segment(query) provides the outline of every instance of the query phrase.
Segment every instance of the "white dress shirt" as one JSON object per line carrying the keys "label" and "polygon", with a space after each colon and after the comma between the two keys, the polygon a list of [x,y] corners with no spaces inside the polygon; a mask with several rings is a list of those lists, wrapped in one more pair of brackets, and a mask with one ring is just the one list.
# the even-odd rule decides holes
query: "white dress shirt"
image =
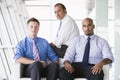
{"label": "white dress shirt", "polygon": [[[95,64],[99,62],[105,58],[108,58],[113,61],[113,56],[110,48],[107,41],[103,39],[96,35],[93,35],[89,37],[91,38],[90,41],[90,48],[89,59],[89,63],[91,64]],[[80,36],[74,39],[73,40],[73,41],[69,47],[68,48],[65,54],[63,61],[68,60],[72,63],[73,62],[82,62],[84,54],[85,46],[87,42],[87,37],[89,36],[82,35],[84,36]]]}
{"label": "white dress shirt", "polygon": [[75,37],[79,36],[79,30],[77,24],[75,22],[70,16],[66,15],[65,16],[61,21],[62,21],[61,27],[58,33],[58,37],[57,35],[55,42],[54,40],[54,44],[58,47],[61,47],[62,44],[65,44],[69,46],[71,39],[73,39]]}

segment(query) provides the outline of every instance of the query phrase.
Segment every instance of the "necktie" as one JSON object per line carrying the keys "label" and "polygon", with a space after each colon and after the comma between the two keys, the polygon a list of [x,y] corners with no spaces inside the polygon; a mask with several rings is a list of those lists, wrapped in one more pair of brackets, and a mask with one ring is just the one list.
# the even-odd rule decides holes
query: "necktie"
{"label": "necktie", "polygon": [[88,65],[89,57],[90,45],[90,36],[89,38],[88,36],[87,41],[85,48],[83,59],[83,62],[82,62],[84,66],[87,66]]}
{"label": "necktie", "polygon": [[61,20],[59,26],[59,27],[57,31],[57,38],[59,34],[58,34],[61,28],[62,22]]}
{"label": "necktie", "polygon": [[33,40],[33,54],[34,60],[39,60],[39,54],[38,49],[35,43],[35,40]]}

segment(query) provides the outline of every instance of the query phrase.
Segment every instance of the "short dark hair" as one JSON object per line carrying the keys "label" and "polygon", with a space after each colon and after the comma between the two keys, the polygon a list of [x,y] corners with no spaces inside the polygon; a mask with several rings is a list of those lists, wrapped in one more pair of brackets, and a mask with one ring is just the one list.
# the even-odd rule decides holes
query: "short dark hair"
{"label": "short dark hair", "polygon": [[27,21],[27,24],[32,21],[35,22],[37,22],[39,26],[40,24],[39,20],[33,17],[31,18]]}
{"label": "short dark hair", "polygon": [[56,3],[54,7],[61,6],[62,9],[65,10],[66,10],[66,7],[61,3],[57,3],[57,5]]}

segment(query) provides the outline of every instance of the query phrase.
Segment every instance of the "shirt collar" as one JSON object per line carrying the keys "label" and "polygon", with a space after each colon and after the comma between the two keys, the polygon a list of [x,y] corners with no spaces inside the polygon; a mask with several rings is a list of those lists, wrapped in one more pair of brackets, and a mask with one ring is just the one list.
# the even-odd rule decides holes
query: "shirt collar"
{"label": "shirt collar", "polygon": [[28,41],[33,42],[33,40],[37,41],[37,37],[36,37],[33,39],[31,39],[28,35],[27,37]]}
{"label": "shirt collar", "polygon": [[84,35],[85,37],[86,40],[89,36],[91,38],[89,39],[94,39],[95,37],[94,33],[93,35],[90,36]]}
{"label": "shirt collar", "polygon": [[66,13],[64,17],[62,20],[59,21],[63,22],[66,21],[68,15]]}

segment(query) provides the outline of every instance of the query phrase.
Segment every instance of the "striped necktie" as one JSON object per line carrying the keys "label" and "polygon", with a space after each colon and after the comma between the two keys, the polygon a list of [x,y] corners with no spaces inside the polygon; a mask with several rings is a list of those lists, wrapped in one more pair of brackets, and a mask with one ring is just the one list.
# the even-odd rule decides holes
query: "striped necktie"
{"label": "striped necktie", "polygon": [[85,48],[83,59],[83,62],[82,62],[84,66],[87,66],[89,61],[89,57],[90,45],[90,36],[89,38],[88,36],[87,41]]}
{"label": "striped necktie", "polygon": [[39,54],[38,49],[35,43],[35,40],[33,40],[33,54],[34,60],[39,60]]}

